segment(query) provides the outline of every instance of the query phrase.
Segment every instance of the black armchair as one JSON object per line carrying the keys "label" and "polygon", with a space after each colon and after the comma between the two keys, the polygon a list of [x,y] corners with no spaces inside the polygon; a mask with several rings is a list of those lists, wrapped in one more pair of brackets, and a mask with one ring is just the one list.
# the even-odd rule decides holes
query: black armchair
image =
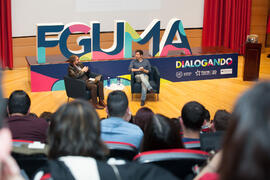
{"label": "black armchair", "polygon": [[[155,91],[155,92],[157,95],[157,100],[159,99],[160,85],[160,74],[158,68],[155,66],[151,66],[151,70],[149,74],[149,82],[152,87]],[[137,83],[136,81],[134,72],[131,72],[131,85],[132,101],[133,99],[133,94],[136,93],[141,93],[141,83]],[[147,93],[149,93],[148,91]]]}
{"label": "black armchair", "polygon": [[64,77],[64,81],[67,97],[68,95],[68,100],[69,102],[69,98],[78,98],[88,100],[91,98],[91,91],[86,88],[86,84],[85,81],[79,79],[75,79],[68,76],[66,76]]}

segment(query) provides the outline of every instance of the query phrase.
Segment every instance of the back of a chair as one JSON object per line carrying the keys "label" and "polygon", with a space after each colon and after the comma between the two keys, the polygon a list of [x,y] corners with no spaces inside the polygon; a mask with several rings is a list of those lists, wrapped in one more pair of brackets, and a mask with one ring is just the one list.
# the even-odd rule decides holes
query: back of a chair
{"label": "back of a chair", "polygon": [[115,159],[120,159],[131,160],[138,154],[138,150],[137,149],[134,145],[127,143],[111,141],[105,141],[106,146],[107,146],[110,151],[109,155],[109,159],[111,157],[117,158]]}
{"label": "back of a chair", "polygon": [[65,76],[64,78],[64,82],[67,96],[73,98],[77,98],[86,99],[86,100],[90,98],[89,95],[91,93],[87,93],[86,85],[84,81],[82,80],[72,78],[68,76]]}
{"label": "back of a chair", "polygon": [[157,67],[155,66],[151,66],[151,76],[153,76],[149,78],[149,79],[154,81],[156,86],[154,89],[157,91],[158,94],[160,90],[160,73]]}
{"label": "back of a chair", "polygon": [[[36,171],[47,163],[47,147],[43,144],[37,142],[25,140],[21,140],[15,139],[13,141],[13,145],[12,152],[11,154],[16,161],[20,168],[20,169],[24,170],[28,177],[32,178]],[[33,146],[36,143],[41,146],[33,148],[32,149],[31,145]]]}
{"label": "back of a chair", "polygon": [[184,142],[184,145],[186,149],[200,150],[201,148],[200,141],[190,141],[188,142]]}
{"label": "back of a chair", "polygon": [[207,151],[208,152],[212,150],[216,151],[220,150],[222,145],[224,134],[224,132],[222,131],[218,131],[214,132],[206,133],[201,133],[200,136],[201,150]]}
{"label": "back of a chair", "polygon": [[29,155],[17,153],[12,152],[11,154],[12,156],[16,161],[20,168],[24,170],[30,179],[34,177],[33,176],[37,170],[46,164],[48,159],[46,155],[44,154],[33,154]]}
{"label": "back of a chair", "polygon": [[32,143],[34,143],[34,141],[24,140],[17,139],[13,139],[12,141],[12,145],[16,147],[19,147],[23,145],[23,144],[28,145]]}
{"label": "back of a chair", "polygon": [[183,177],[183,179],[193,173],[192,171],[192,167],[197,164],[200,165],[204,163],[207,159],[209,156],[207,152],[202,151],[198,150],[178,149],[169,149],[165,150],[159,150],[143,152],[134,157],[134,161],[138,162],[139,163],[150,163],[155,164],[169,171],[176,176],[182,179]]}

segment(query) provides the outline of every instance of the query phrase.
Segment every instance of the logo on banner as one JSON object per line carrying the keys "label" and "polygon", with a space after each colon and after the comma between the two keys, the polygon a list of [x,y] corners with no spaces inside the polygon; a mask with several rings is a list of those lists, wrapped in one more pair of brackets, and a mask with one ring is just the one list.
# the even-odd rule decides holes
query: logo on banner
{"label": "logo on banner", "polygon": [[222,69],[220,70],[220,74],[224,75],[227,74],[232,74],[233,72],[234,71],[230,68],[231,69]]}
{"label": "logo on banner", "polygon": [[[115,21],[114,32],[114,43],[109,49],[102,49],[100,46],[100,22],[91,22],[90,26],[82,23],[71,23],[66,25],[56,24],[37,25],[37,55],[38,63],[46,63],[46,49],[49,48],[58,46],[63,56],[68,58],[72,55],[78,55],[82,60],[101,59],[132,58],[132,46],[133,42],[140,44],[145,44],[149,42],[149,54],[153,56],[166,56],[170,50],[180,50],[187,54],[191,54],[191,50],[181,20],[177,19],[171,19],[166,28],[164,34],[160,41],[160,21],[155,18],[140,36],[126,21]],[[77,40],[77,44],[82,49],[75,51],[67,47],[67,41],[69,36],[74,33],[83,33]],[[56,39],[45,37],[50,33],[58,33],[58,37]]]}
{"label": "logo on banner", "polygon": [[193,68],[213,66],[218,66],[231,65],[233,62],[232,58],[219,58],[217,59],[205,59],[199,60],[201,59],[194,60],[178,61],[176,61],[176,69],[181,68]]}
{"label": "logo on banner", "polygon": [[180,71],[178,72],[176,72],[176,77],[180,79],[181,78],[183,77],[183,73]]}

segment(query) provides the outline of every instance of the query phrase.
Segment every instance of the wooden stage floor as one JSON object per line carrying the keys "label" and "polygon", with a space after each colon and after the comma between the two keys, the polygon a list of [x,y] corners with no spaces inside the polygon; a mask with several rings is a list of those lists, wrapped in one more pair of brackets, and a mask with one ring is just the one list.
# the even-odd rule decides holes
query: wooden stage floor
{"label": "wooden stage floor", "polygon": [[[243,67],[244,61],[242,56],[239,56],[238,69],[238,78],[232,78],[209,80],[194,81],[170,83],[161,83],[161,89],[158,102],[153,95],[147,96],[146,106],[152,109],[156,113],[160,113],[170,117],[178,117],[181,113],[182,106],[187,102],[195,100],[203,104],[210,112],[212,118],[216,110],[220,109],[224,109],[231,111],[235,102],[242,92],[243,92],[252,86],[255,82],[247,81],[243,81]],[[28,79],[27,68],[19,68],[21,69],[7,70],[3,71],[3,79],[2,81],[4,97],[8,97],[12,91],[20,89],[25,90],[30,95],[31,101],[31,112],[35,113],[39,115],[44,111],[54,112],[59,106],[67,101],[67,97],[65,91],[43,92],[31,92],[30,85]],[[261,56],[260,73],[260,80],[270,80],[270,58],[267,58],[267,53],[263,53]],[[129,105],[133,116],[140,107],[140,96],[137,94],[132,102],[131,98],[130,87],[126,87],[124,90],[129,98]],[[106,110],[97,110],[100,117],[106,117]],[[105,96],[106,98],[110,90],[105,90]]]}

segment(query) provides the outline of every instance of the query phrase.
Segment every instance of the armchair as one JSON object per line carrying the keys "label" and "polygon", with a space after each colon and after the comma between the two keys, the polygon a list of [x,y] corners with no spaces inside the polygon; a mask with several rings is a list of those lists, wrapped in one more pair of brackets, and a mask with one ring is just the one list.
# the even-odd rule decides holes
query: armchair
{"label": "armchair", "polygon": [[91,98],[91,92],[86,87],[86,83],[82,80],[72,78],[68,76],[65,76],[64,79],[64,81],[66,93],[68,97],[68,102],[69,100],[69,98],[78,98],[88,100]]}
{"label": "armchair", "polygon": [[[157,95],[157,100],[159,100],[160,84],[160,74],[158,68],[155,66],[151,66],[151,70],[149,74],[149,82],[152,87],[156,92],[155,92]],[[133,99],[133,94],[136,93],[141,93],[141,83],[137,83],[136,81],[134,72],[131,72],[131,87],[132,101]],[[149,93],[148,91],[147,93]]]}

